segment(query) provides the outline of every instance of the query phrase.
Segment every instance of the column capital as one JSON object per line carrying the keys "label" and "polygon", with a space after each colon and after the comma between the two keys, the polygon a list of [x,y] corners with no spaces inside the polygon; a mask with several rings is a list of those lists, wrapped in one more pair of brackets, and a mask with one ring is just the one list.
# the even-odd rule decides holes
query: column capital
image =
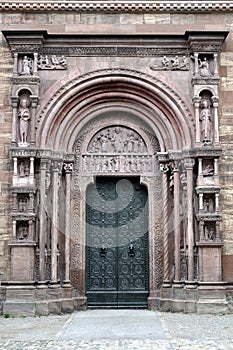
{"label": "column capital", "polygon": [[17,96],[11,96],[11,104],[13,108],[17,108],[19,100],[19,97]]}
{"label": "column capital", "polygon": [[176,159],[177,160],[172,160],[170,163],[171,168],[173,173],[175,172],[179,172],[179,170],[180,160]]}
{"label": "column capital", "polygon": [[192,99],[193,104],[197,107],[199,107],[201,101],[201,97],[199,96],[194,96]]}
{"label": "column capital", "polygon": [[67,162],[63,164],[63,168],[66,174],[67,173],[72,173],[74,166],[75,165],[71,162]]}
{"label": "column capital", "polygon": [[196,161],[192,158],[186,158],[188,159],[184,159],[183,165],[184,163],[184,167],[187,171],[187,169],[193,169],[195,162]]}
{"label": "column capital", "polygon": [[30,101],[33,109],[34,108],[37,106],[39,100],[38,96],[34,95],[30,95]]}
{"label": "column capital", "polygon": [[212,102],[214,107],[217,107],[219,102],[219,97],[217,96],[212,96],[211,99]]}

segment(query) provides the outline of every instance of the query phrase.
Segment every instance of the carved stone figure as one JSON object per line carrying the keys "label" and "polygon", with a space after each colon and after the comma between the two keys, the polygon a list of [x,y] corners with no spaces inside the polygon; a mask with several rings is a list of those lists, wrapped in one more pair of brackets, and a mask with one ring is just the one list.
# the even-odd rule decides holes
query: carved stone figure
{"label": "carved stone figure", "polygon": [[168,56],[164,56],[162,60],[162,64],[164,67],[165,68],[169,68],[170,61],[169,60],[167,57]]}
{"label": "carved stone figure", "polygon": [[208,197],[204,199],[204,212],[207,213],[213,213],[214,211],[214,201],[212,197]]}
{"label": "carved stone figure", "polygon": [[21,72],[18,74],[23,75],[29,76],[32,75],[33,61],[29,57],[25,55],[22,61],[22,63]]}
{"label": "carved stone figure", "polygon": [[145,143],[141,137],[133,130],[126,127],[116,126],[112,126],[114,127],[109,127],[101,130],[98,134],[94,136],[90,143],[88,147],[88,152],[93,153],[117,153],[117,154],[126,152],[127,153],[145,153],[146,149]]}
{"label": "carved stone figure", "polygon": [[19,177],[24,177],[29,176],[29,163],[27,161],[23,161],[23,160],[19,162],[18,171]]}
{"label": "carved stone figure", "polygon": [[37,65],[38,69],[43,70],[53,70],[66,69],[67,67],[67,61],[63,54],[61,57],[57,57],[56,55],[47,56],[49,55],[40,55],[38,59],[38,63]]}
{"label": "carved stone figure", "polygon": [[213,241],[215,239],[215,235],[214,228],[211,226],[207,227],[209,226],[205,226],[204,233],[206,242],[207,241]]}
{"label": "carved stone figure", "polygon": [[18,210],[21,212],[26,212],[27,210],[27,199],[26,197],[22,197],[20,198],[19,199],[18,206]]}
{"label": "carved stone figure", "polygon": [[210,77],[211,75],[210,69],[209,67],[209,63],[206,57],[205,56],[203,60],[199,59],[198,62],[199,60],[199,72],[200,76],[205,77]]}
{"label": "carved stone figure", "polygon": [[179,58],[180,57],[176,56],[175,57],[171,59],[172,69],[175,69],[180,67]]}
{"label": "carved stone figure", "polygon": [[213,176],[214,174],[214,168],[212,163],[208,162],[209,163],[204,163],[203,168],[203,176]]}
{"label": "carved stone figure", "polygon": [[28,137],[29,121],[31,117],[30,114],[30,112],[27,106],[27,102],[26,100],[22,100],[20,104],[20,107],[18,112],[19,120],[19,135],[20,137],[19,146],[27,146],[29,145],[27,141]]}
{"label": "carved stone figure", "polygon": [[28,235],[28,227],[25,225],[21,224],[18,228],[18,240],[22,240],[27,239]]}
{"label": "carved stone figure", "polygon": [[202,99],[201,106],[200,118],[201,124],[201,138],[202,142],[207,143],[211,142],[212,136],[212,128],[211,115],[208,101],[204,99],[203,101]]}

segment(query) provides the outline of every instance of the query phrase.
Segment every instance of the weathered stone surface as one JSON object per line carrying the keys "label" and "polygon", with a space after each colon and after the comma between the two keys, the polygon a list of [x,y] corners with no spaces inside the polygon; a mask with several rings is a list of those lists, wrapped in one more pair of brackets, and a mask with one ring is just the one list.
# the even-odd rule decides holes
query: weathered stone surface
{"label": "weathered stone surface", "polygon": [[[46,260],[46,278],[50,279],[52,272],[54,278],[56,271],[51,272],[50,261],[55,267],[58,258],[61,269],[59,277],[64,278],[65,254],[65,212],[67,204],[62,207],[66,194],[64,170],[58,167],[58,177],[55,193],[53,183],[54,179],[49,167],[55,163],[53,158],[49,159],[45,173],[45,195],[49,202],[45,203],[46,219],[39,207],[40,202],[41,179],[41,158],[37,157],[34,164],[35,182],[19,179],[14,182],[21,188],[26,183],[35,185],[32,209],[26,215],[32,214],[36,216],[35,226],[33,221],[33,233],[37,250],[33,247],[11,247],[11,275],[10,273],[7,244],[12,237],[13,228],[11,214],[13,207],[13,198],[11,189],[13,165],[9,152],[12,135],[12,118],[11,95],[17,93],[21,88],[39,92],[35,115],[36,133],[40,128],[51,129],[51,133],[39,135],[36,141],[36,148],[40,148],[41,142],[62,152],[69,148],[69,153],[73,151],[72,143],[78,134],[77,143],[83,144],[77,150],[74,181],[72,191],[75,195],[75,203],[71,200],[72,213],[75,217],[72,229],[72,273],[80,296],[74,299],[71,293],[63,294],[58,290],[50,288],[37,293],[26,306],[22,301],[6,302],[5,309],[12,313],[15,306],[20,313],[47,315],[49,313],[71,312],[74,308],[86,308],[86,300],[84,293],[84,248],[85,237],[80,232],[85,232],[85,212],[83,208],[85,195],[84,179],[78,183],[80,176],[80,161],[79,156],[85,148],[88,133],[94,133],[103,124],[104,128],[117,124],[132,125],[144,131],[149,145],[152,133],[158,133],[163,150],[182,151],[183,146],[189,149],[194,144],[195,134],[194,110],[192,102],[193,88],[191,82],[194,66],[192,58],[187,71],[171,70],[151,71],[150,66],[155,55],[158,60],[162,60],[164,53],[160,50],[163,42],[156,47],[154,55],[149,55],[138,46],[132,55],[133,42],[129,40],[120,48],[119,39],[114,38],[112,45],[114,51],[109,57],[103,47],[97,54],[67,55],[67,70],[39,71],[40,83],[28,82],[27,78],[18,83],[11,80],[13,69],[13,59],[4,37],[0,43],[1,63],[0,88],[0,190],[0,232],[2,241],[0,247],[0,278],[17,280],[22,282],[40,278],[41,268],[39,256],[43,259],[43,249],[39,250],[40,244],[44,245]],[[233,211],[233,138],[232,107],[233,62],[231,49],[233,45],[232,26],[233,18],[231,13],[213,13],[161,11],[107,13],[96,11],[70,11],[33,11],[3,12],[0,16],[1,27],[5,30],[46,30],[50,33],[85,34],[161,34],[169,36],[174,33],[182,36],[186,31],[231,30],[220,56],[220,114],[219,119],[220,143],[223,149],[219,164],[220,196],[220,209],[222,213],[222,221],[220,225],[220,235],[224,242],[223,253],[223,279],[232,282],[233,278],[230,268],[233,251],[232,221]],[[145,173],[143,180],[153,193],[150,198],[151,207],[150,224],[150,256],[156,255],[150,262],[151,289],[160,288],[163,280],[163,230],[164,218],[161,211],[161,179],[158,175],[155,182]],[[191,289],[172,289],[162,290],[160,306],[161,310],[193,312],[205,312],[208,308],[208,302],[197,303],[197,292]],[[220,248],[204,247],[202,253],[203,279],[214,282],[221,279],[221,257]],[[169,278],[174,279],[174,251],[173,208],[170,204],[174,201],[173,180],[173,168],[169,168],[169,236]],[[46,225],[39,225],[48,219],[57,224],[62,233],[60,238],[52,248],[54,256],[49,255],[50,244],[41,243],[39,236]],[[182,237],[180,241],[184,242],[186,213],[184,189],[182,195],[183,207],[181,229]],[[170,41],[168,55],[170,60],[175,58],[175,42]],[[54,196],[61,184],[59,203],[53,204]],[[216,300],[213,310],[225,310],[225,303],[221,306]],[[17,220],[27,221],[29,217],[17,214]],[[111,117],[111,110],[119,109],[117,117]],[[107,105],[107,110],[104,116],[100,116],[98,109],[103,110]],[[186,280],[187,267],[185,261],[182,273]],[[88,49],[96,46],[93,41],[85,44]],[[159,174],[159,163],[155,164],[154,174]],[[188,52],[188,43],[185,50],[188,59],[193,52]],[[184,116],[182,127],[180,128],[180,115]],[[198,239],[199,232],[195,226],[195,238]],[[123,108],[127,108],[127,117],[123,116]],[[8,298],[14,300],[15,295],[8,293]],[[79,184],[83,186],[81,193],[77,188]],[[131,118],[130,111],[138,110]],[[49,232],[48,237],[57,233],[55,228],[53,233]],[[187,132],[180,136],[187,124]],[[85,121],[86,115],[93,123]],[[175,108],[170,108],[172,99]],[[55,216],[59,210],[59,221]],[[15,90],[10,90],[13,83]],[[192,136],[192,141],[185,143]],[[204,85],[207,90],[209,82]],[[120,49],[125,51],[119,55]],[[199,201],[195,194],[195,202]],[[160,297],[156,295],[156,303]],[[69,123],[64,125],[69,117]],[[205,157],[211,157],[206,152]],[[169,134],[168,129],[174,130]],[[35,251],[37,255],[34,263]],[[34,300],[38,300],[35,307]]]}

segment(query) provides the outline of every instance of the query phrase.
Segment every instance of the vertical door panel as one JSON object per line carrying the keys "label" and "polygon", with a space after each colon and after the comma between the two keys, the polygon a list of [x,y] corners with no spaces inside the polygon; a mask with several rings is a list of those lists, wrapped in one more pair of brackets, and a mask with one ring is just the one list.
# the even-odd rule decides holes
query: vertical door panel
{"label": "vertical door panel", "polygon": [[86,293],[89,306],[102,307],[146,307],[148,294],[148,212],[147,193],[146,189],[140,186],[137,180],[113,178],[99,178],[94,186],[89,187],[87,193],[86,216],[86,231],[87,237],[86,260]]}

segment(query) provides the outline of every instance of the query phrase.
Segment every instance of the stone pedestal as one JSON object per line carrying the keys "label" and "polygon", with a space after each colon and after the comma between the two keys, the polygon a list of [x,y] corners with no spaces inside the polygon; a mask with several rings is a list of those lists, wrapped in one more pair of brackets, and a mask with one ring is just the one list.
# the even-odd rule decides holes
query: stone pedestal
{"label": "stone pedestal", "polygon": [[14,242],[9,244],[11,248],[11,280],[14,281],[25,281],[29,282],[34,280],[35,253],[35,243],[33,242],[24,242],[26,243],[20,242]]}
{"label": "stone pedestal", "polygon": [[202,313],[227,313],[228,311],[228,305],[226,299],[226,293],[225,289],[224,282],[214,283],[201,282],[198,284],[200,284],[198,288],[198,293],[197,312],[201,314]]}
{"label": "stone pedestal", "polygon": [[207,241],[209,242],[197,242],[197,246],[199,247],[199,280],[202,282],[217,282],[222,280],[222,273],[221,252],[223,244],[222,242],[211,242]]}
{"label": "stone pedestal", "polygon": [[35,310],[36,312],[35,303],[35,290],[34,286],[30,285],[25,285],[19,284],[21,285],[18,285],[6,287],[6,300],[3,306],[3,314],[9,314],[15,317],[28,316],[35,316]]}

